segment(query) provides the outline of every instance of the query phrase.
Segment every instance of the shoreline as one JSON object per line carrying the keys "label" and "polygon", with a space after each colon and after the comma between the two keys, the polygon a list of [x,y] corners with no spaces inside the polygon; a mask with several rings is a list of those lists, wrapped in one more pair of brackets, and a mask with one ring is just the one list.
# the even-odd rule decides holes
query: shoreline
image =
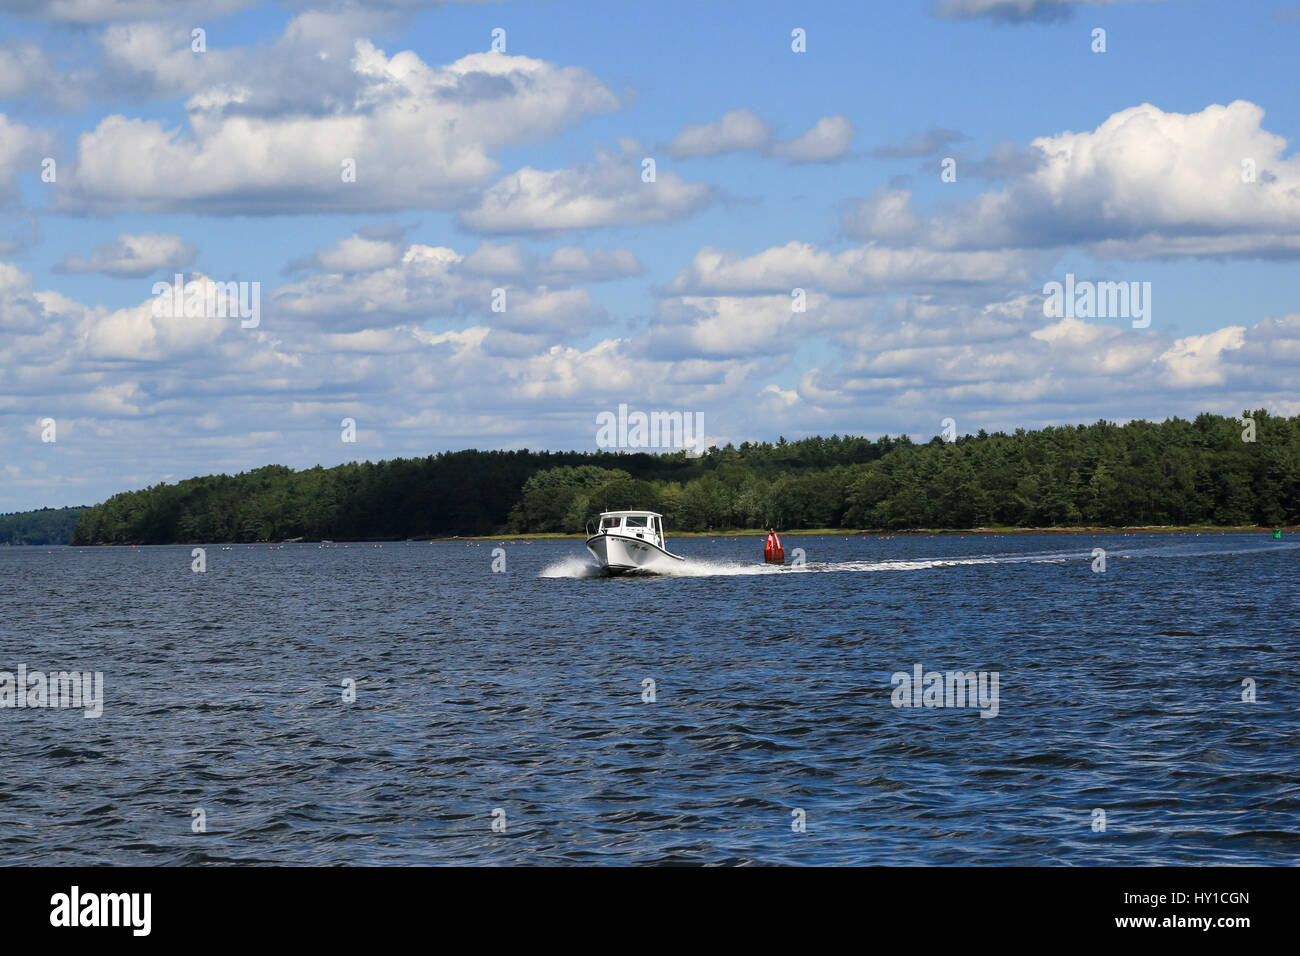
{"label": "shoreline", "polygon": [[[781,537],[852,537],[875,538],[955,536],[1062,535],[1199,534],[1254,534],[1271,535],[1275,528],[1259,526],[1157,526],[999,527],[995,526],[966,529],[912,529],[891,531],[875,529],[844,529],[826,528],[779,530]],[[193,546],[222,547],[259,547],[292,544],[312,545],[433,543],[438,542],[492,542],[548,540],[586,540],[586,533],[547,533],[448,536],[422,536],[414,538],[358,539],[297,539],[277,541],[179,541],[154,544],[124,543],[115,544],[105,543],[19,545],[0,543],[0,547],[65,548],[71,549],[105,547],[170,547]],[[709,532],[675,532],[669,538],[766,538],[766,529],[729,529]],[[1280,525],[1283,534],[1300,533],[1300,525]]]}

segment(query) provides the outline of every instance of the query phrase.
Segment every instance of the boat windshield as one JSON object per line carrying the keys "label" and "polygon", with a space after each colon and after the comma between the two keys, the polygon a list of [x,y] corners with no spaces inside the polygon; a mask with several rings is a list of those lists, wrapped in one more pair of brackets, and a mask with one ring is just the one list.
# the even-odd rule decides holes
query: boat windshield
{"label": "boat windshield", "polygon": [[641,516],[629,516],[626,520],[627,527],[634,528],[644,528],[648,527],[648,518]]}
{"label": "boat windshield", "polygon": [[620,527],[621,517],[607,517],[602,522],[602,528],[607,529]]}

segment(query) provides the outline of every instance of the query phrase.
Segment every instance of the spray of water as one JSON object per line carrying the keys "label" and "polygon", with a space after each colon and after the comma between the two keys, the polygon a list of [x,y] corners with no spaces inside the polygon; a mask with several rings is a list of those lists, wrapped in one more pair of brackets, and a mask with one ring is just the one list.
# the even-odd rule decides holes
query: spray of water
{"label": "spray of water", "polygon": [[600,576],[602,572],[600,568],[590,560],[575,555],[562,558],[548,564],[538,576],[542,578],[584,578]]}
{"label": "spray of water", "polygon": [[[705,577],[857,572],[900,572],[959,566],[1058,563],[1093,560],[1090,549],[1077,549],[983,554],[952,557],[812,562],[801,565],[772,565],[754,562],[696,559],[689,558],[655,573],[655,577]],[[1264,551],[1289,550],[1300,546],[1293,542],[1283,544],[1251,542],[1245,546],[1207,547],[1200,542],[1181,541],[1176,543],[1147,547],[1107,547],[1109,560],[1216,555],[1231,555]],[[538,576],[545,578],[585,578],[602,576],[602,570],[592,562],[577,556],[570,556],[551,563]]]}

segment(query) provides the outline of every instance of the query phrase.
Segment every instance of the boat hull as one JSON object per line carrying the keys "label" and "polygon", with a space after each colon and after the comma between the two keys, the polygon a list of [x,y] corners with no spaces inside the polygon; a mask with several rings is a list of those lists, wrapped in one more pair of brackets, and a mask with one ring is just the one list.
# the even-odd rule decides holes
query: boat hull
{"label": "boat hull", "polygon": [[640,538],[616,534],[601,533],[587,539],[586,546],[601,567],[611,574],[638,573],[653,573],[670,570],[680,565],[684,560],[681,556],[673,554],[651,542]]}

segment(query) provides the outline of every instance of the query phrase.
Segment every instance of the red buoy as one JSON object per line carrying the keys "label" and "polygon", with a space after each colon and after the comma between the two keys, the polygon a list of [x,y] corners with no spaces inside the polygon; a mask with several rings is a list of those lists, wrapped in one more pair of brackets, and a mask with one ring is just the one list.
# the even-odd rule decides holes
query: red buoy
{"label": "red buoy", "polygon": [[769,528],[769,533],[764,550],[764,558],[766,563],[780,564],[784,564],[785,556],[784,550],[774,528]]}

